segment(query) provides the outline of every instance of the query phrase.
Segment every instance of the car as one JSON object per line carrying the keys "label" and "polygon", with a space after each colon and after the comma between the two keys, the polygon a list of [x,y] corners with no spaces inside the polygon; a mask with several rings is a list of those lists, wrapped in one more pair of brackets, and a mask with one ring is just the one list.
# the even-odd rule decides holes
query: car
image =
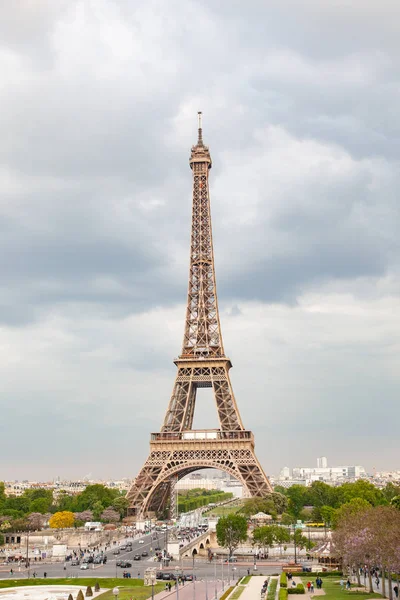
{"label": "car", "polygon": [[158,546],[154,548],[155,552],[157,552],[161,551],[161,547]]}
{"label": "car", "polygon": [[89,568],[89,567],[88,563],[83,563],[80,567],[81,570],[88,570]]}
{"label": "car", "polygon": [[163,573],[161,571],[157,571],[156,574],[156,579],[161,580],[163,579]]}
{"label": "car", "polygon": [[87,561],[88,563],[92,563],[94,562],[94,558],[93,556],[89,556]]}
{"label": "car", "polygon": [[116,566],[121,566],[121,565],[124,561],[121,559],[116,561]]}
{"label": "car", "polygon": [[120,550],[118,548],[114,550],[113,553],[114,555],[118,555],[120,554]]}
{"label": "car", "polygon": [[306,565],[302,565],[302,571],[305,572],[310,572],[310,573],[312,572],[312,568],[310,566]]}
{"label": "car", "polygon": [[149,555],[147,551],[144,551],[141,553],[142,557],[147,557]]}
{"label": "car", "polygon": [[71,566],[78,566],[80,565],[80,561],[77,559],[73,559],[71,562]]}
{"label": "car", "polygon": [[136,561],[137,561],[141,560],[141,556],[139,554],[135,554],[137,555],[134,555],[133,559]]}
{"label": "car", "polygon": [[119,548],[121,551],[126,550],[126,545],[121,545]]}
{"label": "car", "polygon": [[163,580],[167,580],[168,581],[172,579],[172,574],[167,572],[166,572],[162,574],[162,578]]}
{"label": "car", "polygon": [[189,582],[193,581],[193,575],[191,574],[184,574],[183,576],[182,574],[182,579]]}
{"label": "car", "polygon": [[140,544],[144,544],[144,540],[142,539],[140,539],[138,543]]}
{"label": "car", "polygon": [[237,562],[237,558],[233,556],[230,557],[223,562],[227,563],[235,563]]}
{"label": "car", "polygon": [[120,566],[122,568],[128,568],[132,567],[132,563],[128,561],[120,561],[120,564],[117,566]]}

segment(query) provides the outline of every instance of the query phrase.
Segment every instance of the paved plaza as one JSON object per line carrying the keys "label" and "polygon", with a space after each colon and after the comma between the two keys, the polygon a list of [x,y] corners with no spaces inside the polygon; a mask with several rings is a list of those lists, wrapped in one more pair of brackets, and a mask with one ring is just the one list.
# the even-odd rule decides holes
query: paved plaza
{"label": "paved plaza", "polygon": [[[0,592],[0,600],[67,600],[69,595],[72,594],[74,600],[76,600],[80,588],[85,595],[86,586],[66,585],[47,585],[43,586],[23,586],[1,589]],[[91,598],[95,598],[106,591],[105,588],[96,593],[92,587],[93,595]]]}

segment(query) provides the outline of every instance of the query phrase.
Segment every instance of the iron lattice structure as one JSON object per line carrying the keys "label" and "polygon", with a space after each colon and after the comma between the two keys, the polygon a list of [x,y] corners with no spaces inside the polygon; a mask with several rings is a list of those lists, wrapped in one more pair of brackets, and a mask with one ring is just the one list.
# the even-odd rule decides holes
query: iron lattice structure
{"label": "iron lattice structure", "polygon": [[[159,513],[164,510],[170,496],[172,510],[176,511],[174,490],[177,480],[196,470],[209,467],[223,470],[239,480],[249,496],[263,496],[273,490],[255,455],[253,433],[245,430],[238,410],[229,375],[231,361],[225,356],[221,332],[216,287],[210,206],[209,183],[209,171],[212,165],[209,149],[204,145],[202,137],[201,116],[199,112],[198,142],[191,150],[190,165],[193,172],[193,195],[189,284],[184,336],[181,354],[175,362],[178,370],[172,394],[161,431],[151,434],[150,454],[128,493],[131,515],[143,517],[152,512]],[[192,430],[197,390],[206,387],[213,388],[220,426],[219,430]]]}

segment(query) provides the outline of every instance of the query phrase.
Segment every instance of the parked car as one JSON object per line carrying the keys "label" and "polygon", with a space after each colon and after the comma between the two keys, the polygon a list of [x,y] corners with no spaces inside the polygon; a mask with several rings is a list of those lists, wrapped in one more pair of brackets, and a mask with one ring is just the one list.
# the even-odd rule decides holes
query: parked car
{"label": "parked car", "polygon": [[172,579],[171,573],[166,572],[162,574],[162,579],[164,580],[168,580],[168,581]]}
{"label": "parked car", "polygon": [[139,554],[135,554],[133,559],[136,561],[137,561],[141,560],[141,556]]}
{"label": "parked car", "polygon": [[193,575],[191,574],[183,574],[181,578],[185,581],[191,582],[192,580],[193,582]]}
{"label": "parked car", "polygon": [[80,567],[81,570],[88,570],[89,568],[89,567],[88,563],[82,563],[82,565]]}
{"label": "parked car", "polygon": [[143,556],[141,557],[147,557],[149,555],[147,551],[143,551],[141,555]]}
{"label": "parked car", "polygon": [[157,552],[161,551],[161,548],[158,546],[154,548],[155,552]]}
{"label": "parked car", "polygon": [[79,559],[74,559],[71,561],[71,565],[74,566],[79,566],[80,564],[80,563]]}
{"label": "parked car", "polygon": [[113,553],[114,555],[118,555],[120,554],[120,550],[118,548],[114,550]]}
{"label": "parked car", "polygon": [[237,562],[237,558],[234,556],[232,556],[230,557],[223,562],[227,563],[235,563]]}

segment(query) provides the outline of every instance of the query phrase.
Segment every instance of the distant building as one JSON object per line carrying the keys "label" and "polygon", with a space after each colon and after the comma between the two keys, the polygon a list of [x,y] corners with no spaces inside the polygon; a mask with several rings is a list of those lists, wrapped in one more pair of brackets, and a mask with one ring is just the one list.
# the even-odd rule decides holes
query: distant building
{"label": "distant building", "polygon": [[354,481],[361,478],[366,478],[367,474],[364,468],[359,465],[335,466],[329,467],[327,457],[318,457],[316,467],[294,467],[291,472],[288,467],[284,467],[281,471],[278,478],[275,482],[276,485],[280,485],[284,487],[289,487],[294,484],[309,485],[315,481],[322,481],[333,484],[348,481]]}

